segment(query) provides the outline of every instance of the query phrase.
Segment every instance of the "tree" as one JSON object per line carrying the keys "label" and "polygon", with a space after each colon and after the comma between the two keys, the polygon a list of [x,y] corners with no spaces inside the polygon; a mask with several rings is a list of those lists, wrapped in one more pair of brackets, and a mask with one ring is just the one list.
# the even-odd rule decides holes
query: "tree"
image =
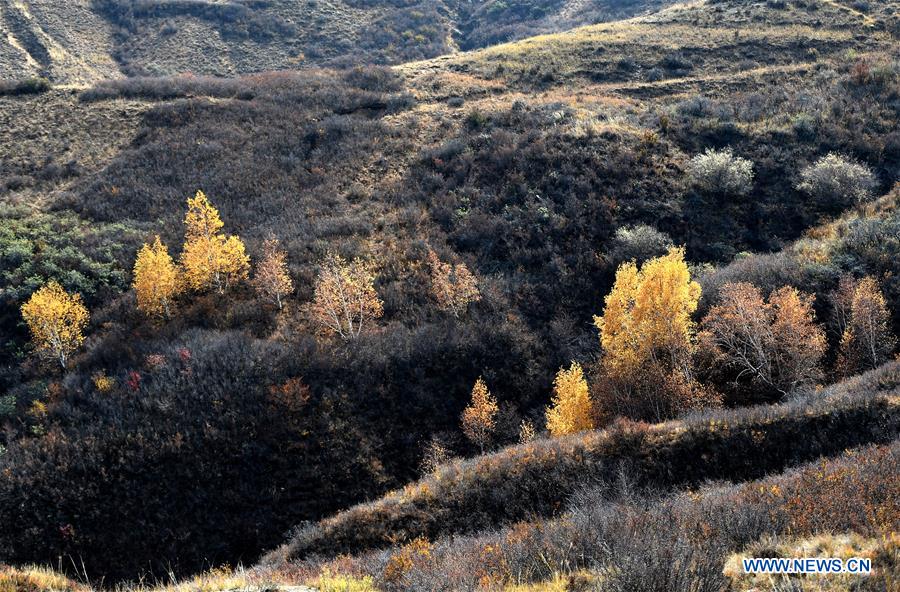
{"label": "tree", "polygon": [[221,234],[223,224],[216,209],[209,201],[202,191],[198,191],[195,197],[188,199],[188,211],[185,218],[185,242],[181,258],[185,279],[188,285],[196,291],[214,288],[220,293],[236,282],[247,278],[250,265],[243,242],[235,236]]}
{"label": "tree", "polygon": [[83,331],[89,320],[89,312],[82,302],[80,294],[69,295],[56,281],[52,281],[37,290],[21,308],[22,315],[31,332],[33,344],[38,354],[55,359],[65,370],[69,356],[84,342]]}
{"label": "tree", "polygon": [[470,441],[477,445],[482,453],[491,443],[496,426],[496,418],[499,408],[496,400],[489,391],[483,379],[479,377],[472,390],[470,403],[462,413],[462,428],[465,435]]}
{"label": "tree", "polygon": [[612,290],[606,298],[603,316],[594,316],[595,324],[599,330],[605,363],[614,370],[625,372],[637,371],[647,361],[660,361],[672,368],[687,369],[692,348],[693,324],[690,317],[697,307],[701,291],[700,285],[691,280],[689,271],[684,259],[684,249],[672,248],[667,255],[649,260],[638,270],[634,263],[625,263],[619,267]]}
{"label": "tree", "polygon": [[171,313],[173,298],[181,291],[181,280],[179,271],[169,254],[166,246],[161,243],[160,237],[156,236],[152,244],[144,244],[138,253],[134,266],[134,272],[133,287],[136,293],[138,309],[150,316],[160,316],[168,318]]}
{"label": "tree", "polygon": [[556,437],[593,429],[594,425],[593,416],[593,407],[590,397],[587,382],[583,375],[582,367],[577,363],[573,362],[568,370],[560,369],[554,380],[554,394],[551,407],[546,412],[547,427],[552,436]]}
{"label": "tree", "polygon": [[721,287],[718,304],[711,309],[701,323],[700,341],[716,363],[732,371],[734,389],[745,388],[754,398],[777,399],[796,390],[799,386],[815,382],[820,376],[819,363],[826,349],[825,333],[815,322],[812,307],[814,296],[804,294],[792,287],[782,287],[771,294],[767,303],[757,287],[748,283],[729,283]]}
{"label": "tree", "polygon": [[470,303],[480,300],[481,296],[477,284],[477,280],[464,263],[452,264],[441,262],[434,251],[429,251],[428,259],[431,270],[431,286],[432,294],[441,309],[449,311],[457,318],[466,311]]}
{"label": "tree", "polygon": [[358,338],[368,326],[383,315],[383,305],[374,287],[375,276],[373,265],[358,258],[351,262],[346,261],[338,255],[329,255],[323,263],[316,284],[314,298],[310,308],[311,317],[325,332],[338,335],[345,340]]}
{"label": "tree", "polygon": [[693,183],[707,192],[725,195],[745,195],[751,190],[754,175],[752,162],[746,159],[735,156],[730,149],[720,150],[708,149],[707,151],[692,158],[688,166],[688,172]]}
{"label": "tree", "polygon": [[258,294],[262,297],[275,303],[280,311],[283,305],[282,299],[293,291],[293,284],[287,269],[286,258],[286,252],[279,248],[279,241],[273,237],[266,240],[263,247],[263,257],[257,265],[251,283]]}
{"label": "tree", "polygon": [[877,185],[877,179],[872,171],[864,165],[836,154],[830,153],[804,169],[800,174],[800,182],[796,188],[833,207],[845,207],[853,204],[860,205],[870,200]]}
{"label": "tree", "polygon": [[841,338],[837,363],[838,372],[845,377],[875,368],[889,360],[897,342],[890,328],[890,316],[885,299],[876,280],[870,277],[864,277],[854,285],[845,326]]}
{"label": "tree", "polygon": [[593,318],[600,333],[602,352],[598,392],[603,393],[602,400],[597,401],[601,417],[620,413],[635,418],[658,421],[688,408],[717,403],[716,395],[703,389],[693,380],[692,363],[694,325],[690,317],[697,308],[701,290],[699,284],[691,280],[683,249],[673,248],[666,255],[647,261],[639,270],[633,262],[620,265],[612,290],[606,298],[603,315]]}

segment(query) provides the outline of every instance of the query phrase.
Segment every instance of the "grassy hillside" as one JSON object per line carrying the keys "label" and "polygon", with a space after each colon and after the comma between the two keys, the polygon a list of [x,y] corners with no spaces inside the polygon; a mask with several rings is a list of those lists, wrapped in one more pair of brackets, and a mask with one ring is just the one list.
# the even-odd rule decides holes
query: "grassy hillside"
{"label": "grassy hillside", "polygon": [[[0,472],[0,515],[12,528],[0,531],[1,557],[23,562],[79,556],[95,577],[133,578],[146,571],[189,573],[213,564],[248,562],[284,541],[284,531],[413,482],[433,438],[459,457],[479,452],[458,427],[474,382],[481,375],[499,401],[495,446],[514,444],[524,419],[541,429],[556,370],[578,360],[596,391],[599,347],[593,316],[600,313],[621,262],[654,258],[680,244],[706,294],[695,319],[699,321],[726,279],[751,278],[765,293],[789,283],[816,294],[816,320],[830,331],[819,382],[835,381],[838,340],[829,295],[844,274],[878,278],[896,331],[900,326],[896,233],[900,146],[896,109],[900,86],[892,1],[859,7],[824,1],[750,2],[731,0],[680,5],[654,14],[391,68],[319,69],[218,78],[196,75],[118,79],[81,88],[1,86],[0,222]],[[276,67],[285,59],[283,36],[332,32],[330,26],[287,28],[287,4],[269,3],[142,2],[87,6],[104,12],[119,59],[153,73],[185,69],[214,72]],[[240,235],[255,265],[271,232],[281,240],[294,288],[280,312],[244,282],[227,291],[183,294],[173,318],[161,323],[138,312],[130,285],[137,248],[158,233],[176,259],[184,241],[185,201],[200,188],[210,196],[230,234]],[[309,312],[322,262],[329,253],[372,261],[384,316],[355,342],[325,337]],[[720,459],[726,443],[748,444],[744,431],[708,431],[699,418],[694,431],[634,428],[587,437],[605,455],[616,444],[646,446],[646,481],[667,484],[757,476],[748,459],[725,459],[720,473],[709,464],[673,477],[657,454],[692,454],[706,443]],[[834,414],[812,402],[816,415],[793,420],[790,406],[735,414],[746,427],[772,419],[784,435],[808,425],[819,436],[794,450],[773,450],[771,471],[842,446],[888,438],[869,413],[893,419],[893,406],[869,405],[862,396]],[[86,340],[63,372],[33,357],[19,307],[50,279],[82,295],[92,314]],[[839,218],[852,204],[799,190],[801,171],[834,151],[871,170],[872,197],[882,200]],[[429,259],[432,249],[443,262],[464,263],[477,279],[482,298],[458,316],[443,310],[434,294]],[[691,160],[708,149],[727,149],[751,162],[754,175],[739,195],[710,190],[696,181]],[[341,8],[361,26],[389,14],[412,15],[410,6],[355,3]],[[411,532],[445,532],[429,518],[413,515]],[[697,378],[725,391],[729,382],[708,367]],[[533,445],[544,461],[574,441]],[[335,4],[290,3],[298,10],[325,11]],[[449,14],[416,16],[432,25],[450,22]],[[385,533],[376,528],[361,545],[382,544]],[[509,512],[518,519],[533,508],[526,500]],[[487,504],[475,527],[494,525]],[[256,59],[261,46],[273,62]]]}
{"label": "grassy hillside", "polygon": [[[531,520],[477,535],[417,541],[375,553],[277,564],[260,569],[260,581],[316,581],[319,574],[339,574],[366,590],[390,591],[432,589],[550,592],[582,591],[665,592],[751,590],[753,583],[796,590],[857,590],[869,592],[892,590],[898,574],[897,503],[898,442],[889,445],[854,449],[832,459],[824,459],[761,479],[737,484],[716,484],[681,493],[644,495],[629,488],[627,480],[617,486],[594,485],[579,492],[566,513],[554,520]],[[869,576],[811,576],[750,578],[735,567],[732,553],[755,553],[755,557],[870,557],[875,571]]]}
{"label": "grassy hillside", "polygon": [[42,75],[59,82],[80,83],[119,75],[168,75],[186,72],[223,76],[277,69],[293,69],[309,65],[361,63],[396,63],[435,56],[521,38],[541,32],[560,31],[580,25],[629,17],[670,3],[666,0],[609,0],[540,2],[496,0],[423,2],[412,0],[318,0],[314,1],[268,0],[264,2],[195,0],[76,0],[62,4],[45,0],[4,0],[0,5],[0,30],[3,34],[0,57],[5,79]]}
{"label": "grassy hillside", "polygon": [[555,515],[578,490],[586,486],[612,483],[622,474],[627,474],[636,487],[668,489],[678,486],[695,486],[714,479],[745,480],[779,472],[795,464],[871,442],[890,442],[900,430],[900,363],[893,363],[871,373],[785,404],[707,413],[658,426],[624,424],[602,431],[522,445],[487,456],[442,467],[427,477],[374,502],[357,506],[298,533],[288,545],[268,557],[266,562],[302,559],[311,555],[332,556],[348,552],[353,553],[421,538],[432,540],[454,534],[483,530],[532,517]]}

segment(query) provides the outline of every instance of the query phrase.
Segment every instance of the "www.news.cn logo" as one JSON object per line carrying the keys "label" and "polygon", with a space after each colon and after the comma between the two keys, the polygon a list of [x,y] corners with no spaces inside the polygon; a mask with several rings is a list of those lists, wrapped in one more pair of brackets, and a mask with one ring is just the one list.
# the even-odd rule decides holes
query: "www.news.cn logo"
{"label": "www.news.cn logo", "polygon": [[863,558],[850,558],[846,560],[838,558],[746,558],[742,560],[744,573],[763,574],[850,574],[867,575],[871,573],[871,559]]}

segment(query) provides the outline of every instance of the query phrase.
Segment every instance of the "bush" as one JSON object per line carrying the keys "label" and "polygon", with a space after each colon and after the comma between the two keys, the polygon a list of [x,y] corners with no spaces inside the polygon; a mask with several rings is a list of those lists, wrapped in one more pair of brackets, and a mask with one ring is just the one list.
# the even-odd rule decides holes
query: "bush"
{"label": "bush", "polygon": [[705,191],[726,196],[740,196],[748,194],[752,188],[754,174],[752,161],[734,155],[730,149],[720,150],[709,149],[704,153],[691,158],[688,168],[689,175],[693,183]]}
{"label": "bush", "polygon": [[617,229],[610,243],[608,251],[608,257],[611,263],[617,267],[623,262],[634,261],[639,265],[647,260],[665,255],[675,245],[670,236],[648,225],[638,225],[634,226],[627,226]]}
{"label": "bush", "polygon": [[842,209],[849,205],[858,205],[869,201],[878,185],[877,179],[872,171],[864,165],[836,154],[830,153],[804,169],[800,174],[800,181],[797,188],[834,209]]}
{"label": "bush", "polygon": [[18,95],[39,94],[49,91],[52,87],[50,81],[45,78],[31,78],[17,81],[4,81],[0,80],[0,96],[11,95],[13,96]]}

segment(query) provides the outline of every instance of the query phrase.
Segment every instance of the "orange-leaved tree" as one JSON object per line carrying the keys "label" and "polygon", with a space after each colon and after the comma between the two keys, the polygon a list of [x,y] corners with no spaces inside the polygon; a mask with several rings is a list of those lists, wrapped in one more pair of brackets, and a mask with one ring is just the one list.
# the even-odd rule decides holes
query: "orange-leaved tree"
{"label": "orange-leaved tree", "polygon": [[587,430],[594,429],[593,407],[589,392],[587,381],[584,377],[582,367],[577,363],[573,362],[568,370],[561,368],[554,379],[554,393],[552,405],[547,411],[546,415],[547,427],[551,435],[555,437]]}
{"label": "orange-leaved tree", "polygon": [[812,306],[814,298],[788,286],[778,289],[765,300],[757,287],[749,283],[728,283],[721,288],[718,302],[703,319],[700,339],[703,349],[722,370],[729,371],[735,392],[746,391],[748,398],[768,400],[778,399],[803,385],[815,382],[821,375],[819,364],[827,345],[824,332],[815,322]]}
{"label": "orange-leaved tree", "polygon": [[672,248],[666,255],[646,261],[640,269],[632,262],[620,265],[611,293],[606,297],[603,315],[594,318],[600,337],[602,347],[600,392],[605,394],[599,402],[601,416],[620,414],[639,419],[661,420],[687,408],[715,404],[716,397],[699,386],[693,379],[692,362],[694,326],[691,316],[697,307],[701,291],[700,285],[692,281],[682,248]]}
{"label": "orange-leaved tree", "polygon": [[173,300],[180,292],[182,284],[179,270],[168,253],[167,247],[161,242],[160,237],[156,236],[152,244],[144,244],[139,251],[134,265],[133,276],[133,285],[136,295],[138,309],[149,316],[161,316],[165,318],[170,317],[173,306]]}
{"label": "orange-leaved tree", "polygon": [[374,265],[359,258],[349,263],[337,254],[327,256],[321,267],[315,288],[314,298],[310,308],[311,317],[325,333],[335,334],[346,340],[358,338],[374,321],[383,315],[383,305],[374,287],[375,277]]}
{"label": "orange-leaved tree", "polygon": [[431,271],[431,290],[434,298],[441,309],[452,313],[457,318],[466,311],[469,305],[480,300],[481,296],[476,279],[464,263],[452,264],[442,262],[434,251],[429,251],[428,260]]}
{"label": "orange-leaved tree", "polygon": [[37,290],[21,308],[21,313],[31,333],[33,346],[39,355],[56,360],[64,370],[70,355],[84,342],[83,332],[89,321],[89,312],[82,302],[80,294],[68,294],[56,281],[51,281]]}
{"label": "orange-leaved tree", "polygon": [[220,294],[232,284],[247,278],[250,264],[244,245],[240,238],[232,235],[226,236],[221,231],[224,225],[219,216],[218,212],[202,191],[198,191],[194,198],[188,198],[188,211],[185,217],[185,241],[181,257],[185,281],[192,289],[200,291],[215,288]]}
{"label": "orange-leaved tree", "polygon": [[478,446],[482,453],[491,444],[496,426],[496,418],[499,408],[496,400],[489,391],[483,378],[479,377],[472,390],[470,403],[462,413],[462,428],[465,435],[471,442]]}
{"label": "orange-leaved tree", "polygon": [[841,375],[848,376],[875,368],[889,360],[897,342],[890,328],[890,316],[885,299],[876,280],[871,277],[865,277],[857,282],[853,282],[852,291],[850,295],[845,324],[842,332],[837,363],[837,370]]}
{"label": "orange-leaved tree", "polygon": [[264,242],[262,259],[257,263],[251,284],[259,295],[277,305],[280,311],[283,306],[283,298],[293,291],[293,283],[287,269],[286,259],[287,255],[285,251],[280,248],[278,239],[271,237]]}

